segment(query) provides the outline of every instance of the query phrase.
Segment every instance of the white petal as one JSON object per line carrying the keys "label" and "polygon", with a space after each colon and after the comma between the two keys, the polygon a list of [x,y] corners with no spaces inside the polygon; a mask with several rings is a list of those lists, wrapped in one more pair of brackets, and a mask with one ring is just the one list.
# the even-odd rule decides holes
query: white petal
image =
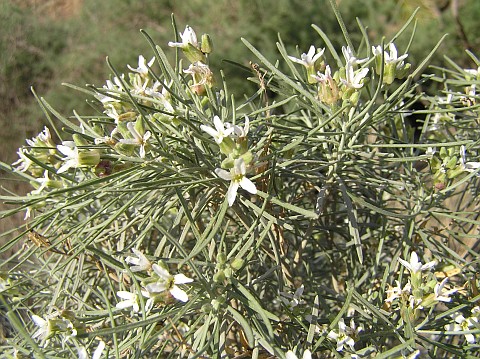
{"label": "white petal", "polygon": [[172,41],[168,42],[168,46],[171,47],[182,47],[185,45],[181,42],[170,42]]}
{"label": "white petal", "polygon": [[307,54],[306,54],[308,59],[310,60],[313,59],[313,58],[315,54],[315,46],[313,45],[311,45]]}
{"label": "white petal", "polygon": [[244,175],[246,172],[246,166],[244,161],[243,158],[239,158],[234,161],[234,170],[236,174],[240,174]]}
{"label": "white petal", "polygon": [[218,132],[223,132],[225,128],[223,123],[218,116],[215,116],[213,120],[215,127]]}
{"label": "white petal", "polygon": [[255,185],[251,180],[244,176],[240,182],[240,186],[245,190],[252,194],[256,194],[257,192],[256,186]]}
{"label": "white petal", "polygon": [[124,301],[117,303],[115,307],[119,309],[124,309],[130,307],[134,304],[133,301],[129,300],[125,300],[127,301]]}
{"label": "white petal", "polygon": [[101,340],[97,348],[94,352],[92,358],[93,359],[98,359],[100,358],[103,351],[106,345],[104,341]]}
{"label": "white petal", "polygon": [[170,290],[171,295],[177,299],[183,302],[187,302],[189,299],[187,293],[178,287],[177,286],[173,286]]}
{"label": "white petal", "polygon": [[178,274],[174,276],[174,283],[177,284],[183,284],[190,283],[194,281],[192,278],[187,277],[183,274]]}
{"label": "white petal", "polygon": [[86,348],[82,346],[82,347],[77,348],[78,359],[87,359],[88,356]]}
{"label": "white petal", "polygon": [[286,354],[286,359],[298,359],[298,358],[290,349]]}
{"label": "white petal", "polygon": [[464,335],[466,336],[465,337],[467,341],[471,344],[475,343],[475,336],[473,334],[469,333],[468,333]]}
{"label": "white petal", "polygon": [[232,181],[227,192],[227,197],[229,206],[232,206],[235,201],[239,185],[239,183],[235,181]]}
{"label": "white petal", "polygon": [[146,289],[151,293],[160,293],[166,290],[167,288],[165,283],[161,283],[157,282],[156,283],[152,283],[145,286]]}
{"label": "white petal", "polygon": [[303,359],[311,359],[312,357],[310,350],[307,349],[307,351],[306,349],[303,355]]}
{"label": "white petal", "polygon": [[231,173],[226,171],[226,170],[218,168],[217,169],[216,167],[215,172],[217,175],[219,177],[223,179],[228,181],[232,180],[233,176]]}
{"label": "white petal", "polygon": [[154,264],[153,263],[152,268],[157,275],[161,278],[165,280],[167,280],[171,279],[172,276],[171,275],[168,271],[168,270],[156,264]]}
{"label": "white petal", "polygon": [[36,325],[40,327],[44,327],[47,323],[47,321],[40,317],[36,315],[32,315],[32,319]]}
{"label": "white petal", "polygon": [[330,331],[327,337],[331,339],[337,340],[336,339],[338,338],[339,334],[333,331]]}
{"label": "white petal", "polygon": [[398,258],[399,262],[409,270],[412,270],[412,268],[409,262],[406,261],[400,258],[399,259]]}
{"label": "white petal", "polygon": [[209,126],[203,125],[202,126],[201,124],[200,129],[213,137],[216,137],[218,133],[216,130]]}
{"label": "white petal", "polygon": [[130,300],[134,298],[135,296],[135,294],[127,291],[118,291],[117,294],[120,298]]}
{"label": "white petal", "polygon": [[304,65],[304,61],[295,57],[291,56],[288,56],[289,59],[294,62],[297,63]]}

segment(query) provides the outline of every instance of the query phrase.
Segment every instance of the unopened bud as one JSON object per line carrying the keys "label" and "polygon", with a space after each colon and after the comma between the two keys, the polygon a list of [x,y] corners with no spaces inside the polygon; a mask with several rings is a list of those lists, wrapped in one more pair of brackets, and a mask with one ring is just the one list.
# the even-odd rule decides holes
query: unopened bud
{"label": "unopened bud", "polygon": [[230,265],[232,269],[236,271],[242,268],[243,265],[245,261],[243,259],[239,258],[235,258],[231,263]]}
{"label": "unopened bud", "polygon": [[87,151],[79,151],[78,158],[78,162],[80,166],[84,166],[91,167],[96,166],[100,161],[100,155],[99,151],[95,150],[91,150]]}
{"label": "unopened bud", "polygon": [[210,54],[213,50],[213,43],[210,36],[207,34],[203,34],[201,38],[201,51],[206,54]]}
{"label": "unopened bud", "polygon": [[73,134],[72,137],[73,141],[75,142],[76,146],[85,146],[89,145],[88,141],[86,141],[83,137],[78,134]]}
{"label": "unopened bud", "polygon": [[225,263],[227,259],[225,254],[223,253],[219,253],[217,256],[217,261],[218,263],[223,264]]}
{"label": "unopened bud", "polygon": [[225,274],[223,270],[219,270],[218,272],[214,274],[213,278],[214,282],[219,283],[223,283],[226,278]]}

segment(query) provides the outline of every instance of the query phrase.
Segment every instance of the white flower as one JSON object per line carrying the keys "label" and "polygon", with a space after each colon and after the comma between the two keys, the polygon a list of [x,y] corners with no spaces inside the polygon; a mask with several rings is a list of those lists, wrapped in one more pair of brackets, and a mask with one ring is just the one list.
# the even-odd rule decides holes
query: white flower
{"label": "white flower", "polygon": [[184,284],[188,283],[193,282],[193,279],[189,278],[182,274],[177,274],[173,276],[168,272],[168,270],[159,265],[153,263],[152,268],[155,273],[159,278],[157,282],[149,284],[145,287],[149,293],[158,293],[162,292],[167,291],[175,298],[183,302],[187,302],[189,299],[187,293],[178,286],[178,284]]}
{"label": "white flower", "polygon": [[[249,120],[248,116],[245,115],[245,122],[244,127],[239,126],[235,124],[234,126],[233,124],[233,131],[235,135],[236,136],[240,138],[245,138],[249,131]],[[225,123],[226,127],[229,128],[230,126],[230,124],[229,123]]]}
{"label": "white flower", "polygon": [[363,87],[363,83],[360,82],[365,78],[369,70],[368,68],[365,68],[358,70],[355,74],[354,69],[352,63],[348,62],[345,69],[345,73],[346,77],[345,79],[341,79],[341,81],[346,87],[355,89],[359,89]]}
{"label": "white flower", "polygon": [[410,282],[406,282],[408,283],[402,288],[399,282],[395,280],[396,284],[396,287],[391,287],[386,291],[387,295],[387,297],[384,302],[392,302],[396,299],[401,297],[403,293],[404,294],[408,296],[411,294],[411,286]]}
{"label": "white flower", "polygon": [[291,310],[295,307],[302,304],[305,304],[305,301],[301,299],[304,290],[304,286],[302,284],[300,287],[296,289],[295,293],[293,295],[289,293],[281,292],[280,293],[280,298],[283,303]]}
{"label": "white flower", "polygon": [[128,256],[125,260],[125,262],[129,264],[135,265],[131,267],[131,271],[133,272],[146,271],[150,270],[152,266],[151,262],[149,261],[143,253],[134,248],[132,248],[132,252],[137,256],[137,258]]}
{"label": "white flower", "polygon": [[131,71],[139,73],[140,75],[144,75],[144,76],[148,75],[148,70],[153,64],[155,60],[155,57],[152,58],[148,63],[147,65],[146,60],[142,55],[140,55],[138,61],[138,68],[133,68],[129,65],[127,63],[127,66]]}
{"label": "white flower", "polygon": [[425,154],[431,158],[436,152],[436,147],[428,147],[425,153]]}
{"label": "white flower", "polygon": [[213,123],[214,121],[215,129],[209,126],[203,125],[199,127],[205,132],[213,137],[214,137],[216,143],[219,144],[223,141],[224,137],[228,137],[234,130],[234,128],[228,125],[227,127],[223,122],[222,122],[218,116],[214,116]]}
{"label": "white flower", "polygon": [[137,77],[134,77],[131,83],[133,88],[132,89],[132,93],[138,95],[142,95],[142,96],[146,94],[146,90],[150,81],[148,78],[143,78],[139,76],[135,76]]}
{"label": "white flower", "polygon": [[[398,58],[397,50],[394,44],[395,43],[391,43],[390,42],[389,47],[390,52],[388,54],[385,50],[384,53],[384,60],[385,64],[389,64],[391,63],[395,64],[398,69],[402,67],[404,64],[403,60],[409,55],[405,54],[399,57]],[[375,56],[381,56],[382,52],[382,48],[380,45],[376,47],[372,46],[372,51]]]}
{"label": "white flower", "polygon": [[19,158],[16,162],[12,163],[12,166],[17,166],[14,171],[21,172],[26,172],[34,163],[33,161],[28,158],[28,157],[24,154],[29,152],[27,150],[23,148],[19,148],[17,152]]}
{"label": "white flower", "polygon": [[161,85],[162,84],[158,81],[157,80],[151,88],[146,88],[145,90],[145,94],[149,96],[153,97],[159,100],[163,106],[166,111],[173,114],[175,110],[170,102],[167,98],[168,91],[167,91],[164,87],[160,93],[158,90]]}
{"label": "white flower", "polygon": [[35,137],[31,139],[27,139],[26,141],[28,145],[33,147],[41,145],[42,146],[48,145],[51,141],[51,135],[49,129],[45,126],[43,131],[40,133]]}
{"label": "white flower", "polygon": [[191,64],[190,64],[188,68],[182,71],[191,75],[194,81],[194,85],[206,85],[204,84],[211,85],[213,82],[213,76],[212,72],[209,67],[209,66],[200,61],[197,61]]}
{"label": "white flower", "polygon": [[368,58],[360,59],[356,58],[353,52],[349,46],[345,47],[346,46],[342,46],[342,52],[346,61],[347,66],[350,63],[352,65],[362,64],[368,60]]}
{"label": "white flower", "polygon": [[105,136],[99,137],[94,139],[94,143],[97,145],[101,144],[114,145],[116,142],[113,137],[116,133],[117,132],[115,128],[110,135],[111,136]]}
{"label": "white flower", "polygon": [[113,105],[109,104],[110,105],[107,105],[105,110],[104,113],[109,117],[113,119],[114,119],[116,124],[119,124],[120,120],[119,121],[120,115],[116,109]]}
{"label": "white flower", "polygon": [[79,152],[77,147],[73,141],[63,141],[61,145],[57,145],[57,149],[66,157],[62,159],[64,163],[57,171],[57,173],[62,173],[68,171],[71,167],[76,168],[80,166],[79,159]]}
{"label": "white flower", "polygon": [[123,139],[119,140],[120,143],[140,146],[140,157],[143,158],[145,157],[145,147],[149,138],[151,137],[151,132],[147,131],[142,135],[136,130],[135,125],[133,122],[128,122],[126,126],[134,138],[132,139]]}
{"label": "white flower", "polygon": [[480,162],[466,162],[466,148],[463,144],[460,148],[460,161],[461,165],[464,169],[464,170],[469,172],[473,172],[477,171],[480,167]]}
{"label": "white flower", "polygon": [[39,187],[31,192],[33,194],[40,194],[47,185],[47,183],[51,181],[49,177],[49,171],[45,170],[44,173],[44,177],[42,178],[37,178],[34,180],[40,184],[40,186]]}
{"label": "white flower", "polygon": [[39,327],[36,332],[32,335],[33,340],[34,339],[38,337],[42,340],[46,339],[50,335],[50,331],[49,320],[46,320],[36,315],[32,315],[32,319],[35,324]]}
{"label": "white flower", "polygon": [[337,341],[337,345],[336,350],[341,352],[346,344],[354,351],[355,339],[359,332],[363,330],[360,326],[357,330],[353,318],[350,323],[350,327],[345,325],[343,317],[338,323],[338,333],[334,331],[329,331],[328,337]]}
{"label": "white flower", "polygon": [[48,145],[51,141],[51,135],[49,129],[45,126],[43,131],[36,136],[31,139],[26,139],[26,141],[28,145],[33,147],[38,146],[43,146]]}
{"label": "white flower", "polygon": [[292,56],[288,56],[291,61],[298,63],[306,67],[310,67],[314,66],[316,61],[322,56],[325,50],[324,48],[316,50],[314,45],[313,47],[313,44],[309,49],[308,53],[302,53],[300,59],[296,58]]}
{"label": "white flower", "polygon": [[[445,325],[445,329],[449,331],[469,331],[475,328],[476,327],[476,323],[472,320],[474,318],[466,318],[461,314],[458,313],[453,316],[455,323],[452,323]],[[474,335],[471,333],[464,333],[465,337],[467,341],[471,344],[475,343],[476,339]]]}
{"label": "white flower", "polygon": [[[119,78],[118,77],[114,77],[113,82],[111,80],[107,80],[105,86],[104,84],[103,89],[105,89],[108,94],[116,95],[118,96],[117,92],[121,92],[123,91],[123,87],[121,82]],[[110,102],[120,102],[120,100],[101,93],[98,93],[94,96],[104,104],[108,104]],[[122,75],[122,81],[124,78],[123,73]]]}
{"label": "white flower", "polygon": [[116,304],[116,308],[120,309],[124,309],[132,306],[132,310],[135,314],[136,313],[140,311],[139,298],[138,294],[126,291],[118,291],[116,295],[125,300],[119,302]]}
{"label": "white flower", "polygon": [[[95,350],[92,356],[92,359],[99,359],[101,356],[104,349],[106,345],[104,341],[100,340],[99,344]],[[78,348],[78,359],[86,359],[88,358],[88,354],[86,349],[83,345],[82,347]]]}
{"label": "white flower", "polygon": [[169,41],[168,46],[173,47],[182,47],[180,48],[186,47],[190,44],[197,48],[198,48],[198,44],[197,37],[195,32],[191,27],[187,25],[184,32],[180,33],[180,37],[182,41],[183,42],[170,42]]}
{"label": "white flower", "polygon": [[457,291],[457,289],[453,289],[445,291],[444,290],[444,286],[448,280],[447,276],[441,283],[437,283],[434,288],[434,299],[438,301],[446,302],[450,302],[452,300],[449,296]]}
{"label": "white flower", "polygon": [[312,75],[316,80],[323,84],[332,82],[333,81],[334,81],[331,75],[331,69],[329,65],[327,65],[325,69],[325,73],[323,75],[319,70],[316,75]]}
{"label": "white flower", "polygon": [[229,188],[227,192],[227,197],[229,206],[232,206],[235,200],[238,189],[240,187],[252,194],[256,194],[257,190],[255,184],[249,179],[245,177],[246,171],[246,166],[243,158],[237,158],[234,162],[234,167],[228,172],[225,170],[219,168],[215,169],[215,173],[221,178],[225,180],[231,181]]}
{"label": "white flower", "polygon": [[[293,351],[289,350],[286,354],[286,359],[298,359],[298,358]],[[302,359],[310,359],[312,358],[311,351],[307,349],[308,350],[305,350],[303,354]]]}
{"label": "white flower", "polygon": [[400,263],[403,265],[413,274],[417,273],[417,272],[425,270],[430,269],[435,266],[437,262],[435,260],[422,265],[422,263],[418,261],[418,256],[416,252],[412,252],[410,260],[410,263],[405,260],[399,258]]}

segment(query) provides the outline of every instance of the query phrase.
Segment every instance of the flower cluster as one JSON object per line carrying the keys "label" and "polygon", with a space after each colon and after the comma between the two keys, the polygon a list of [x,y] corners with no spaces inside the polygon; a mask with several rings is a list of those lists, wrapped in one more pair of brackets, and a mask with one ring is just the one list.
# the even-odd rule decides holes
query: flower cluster
{"label": "flower cluster", "polygon": [[[330,106],[336,106],[341,99],[354,105],[358,102],[361,90],[368,79],[369,67],[358,68],[357,66],[368,62],[369,58],[358,59],[353,50],[349,46],[341,48],[345,61],[345,66],[341,68],[333,73],[331,67],[322,59],[325,49],[317,49],[312,45],[307,53],[302,54],[300,59],[289,55],[289,59],[304,66],[307,71],[307,79],[308,83],[313,84],[318,83],[318,97],[324,103]],[[383,67],[383,82],[389,86],[395,78],[402,79],[408,72],[411,64],[405,64],[403,60],[409,55],[405,54],[398,58],[396,47],[391,42],[389,46],[390,52],[382,52],[382,46],[372,47],[376,66],[376,73],[380,74]]]}
{"label": "flower cluster", "polygon": [[426,308],[430,308],[441,302],[447,303],[452,300],[451,295],[457,292],[457,288],[447,288],[448,277],[444,278],[440,283],[430,271],[438,263],[434,260],[423,264],[419,260],[418,256],[416,252],[412,252],[409,261],[400,258],[399,261],[408,271],[410,276],[403,288],[397,280],[395,286],[390,286],[386,292],[387,294],[385,301],[384,309],[391,311],[399,309],[403,318],[413,322],[420,318],[421,311]]}
{"label": "flower cluster", "polygon": [[214,83],[213,74],[208,65],[207,61],[207,57],[213,50],[212,40],[208,34],[203,34],[200,43],[197,39],[197,36],[195,32],[191,27],[187,25],[183,33],[180,33],[181,42],[170,42],[167,44],[171,47],[176,47],[181,49],[183,53],[191,63],[188,68],[182,72],[192,75],[193,84],[191,86],[192,91],[198,95],[204,95],[207,87],[211,88]]}
{"label": "flower cluster", "polygon": [[131,308],[134,313],[138,313],[140,310],[142,296],[148,298],[145,304],[145,311],[149,312],[155,303],[161,303],[166,304],[171,303],[173,298],[183,302],[188,302],[189,298],[187,293],[178,286],[193,282],[193,279],[189,278],[182,274],[171,275],[166,266],[163,262],[155,263],[152,264],[143,253],[133,248],[132,250],[136,257],[129,256],[125,259],[126,263],[134,265],[129,269],[133,272],[147,272],[149,277],[142,280],[142,288],[141,293],[138,293],[134,288],[133,292],[127,291],[118,291],[117,294],[123,301],[117,303],[116,307],[120,309]]}
{"label": "flower cluster", "polygon": [[247,135],[249,130],[249,118],[245,115],[245,122],[243,127],[233,124],[228,123],[223,123],[219,117],[215,116],[213,120],[215,128],[204,125],[199,126],[201,129],[214,138],[219,147],[221,152],[227,156],[222,163],[222,168],[216,168],[215,173],[221,178],[230,182],[227,194],[228,206],[232,206],[235,201],[237,193],[239,187],[252,194],[256,194],[257,190],[255,185],[250,179],[246,177],[247,171],[247,166],[250,166],[253,158],[252,154],[248,147]]}
{"label": "flower cluster", "polygon": [[476,333],[469,333],[469,331],[480,331],[480,306],[476,306],[471,309],[470,314],[466,319],[463,314],[459,313],[452,315],[453,322],[449,324],[445,325],[445,330],[449,331],[468,332],[463,334],[468,343],[472,344],[477,343],[480,338],[480,334]]}
{"label": "flower cluster", "polygon": [[336,350],[339,352],[343,351],[345,346],[348,346],[352,352],[355,352],[355,343],[359,337],[359,333],[364,329],[361,327],[357,327],[353,319],[352,318],[350,322],[350,326],[347,326],[343,318],[341,318],[338,323],[338,331],[330,331],[327,337],[336,341]]}
{"label": "flower cluster", "polygon": [[433,182],[435,189],[439,190],[443,189],[454,179],[466,172],[477,172],[480,167],[480,163],[478,162],[466,160],[466,148],[463,144],[460,148],[456,147],[441,147],[439,151],[432,147],[429,152],[430,160],[430,166],[433,176]]}
{"label": "flower cluster", "polygon": [[58,335],[65,337],[63,338],[74,337],[85,332],[86,328],[75,316],[73,312],[68,310],[64,310],[62,311],[56,311],[53,313],[44,317],[43,318],[34,314],[31,316],[32,320],[38,328],[36,332],[32,336],[32,338],[39,338],[46,346],[49,342],[49,340]]}

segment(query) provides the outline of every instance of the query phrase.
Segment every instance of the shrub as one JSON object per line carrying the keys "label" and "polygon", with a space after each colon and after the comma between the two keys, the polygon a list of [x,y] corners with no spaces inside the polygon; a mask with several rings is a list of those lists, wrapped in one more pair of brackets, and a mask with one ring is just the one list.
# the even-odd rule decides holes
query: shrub
{"label": "shrub", "polygon": [[[314,25],[312,31],[319,36],[314,45],[294,53],[278,39],[279,61],[266,57],[247,40],[241,40],[258,60],[243,68],[257,88],[242,101],[232,95],[227,77],[209,62],[217,53],[209,35],[198,36],[190,26],[180,31],[173,20],[175,39],[168,43],[171,57],[143,31],[154,55],[143,57],[123,75],[109,63],[113,74],[103,87],[82,89],[97,112],[94,116],[64,117],[43,99],[38,99],[56,136],[47,128],[21,148],[12,172],[35,187],[27,196],[2,196],[17,207],[3,215],[25,210],[26,224],[22,235],[1,246],[3,252],[26,236],[25,249],[3,263],[0,298],[10,327],[3,349],[12,355],[35,353],[39,357],[97,357],[281,357],[363,357],[474,356],[478,351],[479,318],[476,239],[477,233],[478,116],[476,91],[479,69],[464,69],[451,61],[450,68],[425,69],[437,46],[416,66],[411,65],[407,48],[396,47],[412,20],[391,39],[372,44],[362,26],[358,42],[353,40],[331,1],[346,41],[339,54],[320,27]],[[418,87],[429,81],[440,83],[445,89],[432,96],[418,94]],[[422,111],[411,110],[420,100],[426,108]],[[409,116],[421,116],[411,126]]]}

